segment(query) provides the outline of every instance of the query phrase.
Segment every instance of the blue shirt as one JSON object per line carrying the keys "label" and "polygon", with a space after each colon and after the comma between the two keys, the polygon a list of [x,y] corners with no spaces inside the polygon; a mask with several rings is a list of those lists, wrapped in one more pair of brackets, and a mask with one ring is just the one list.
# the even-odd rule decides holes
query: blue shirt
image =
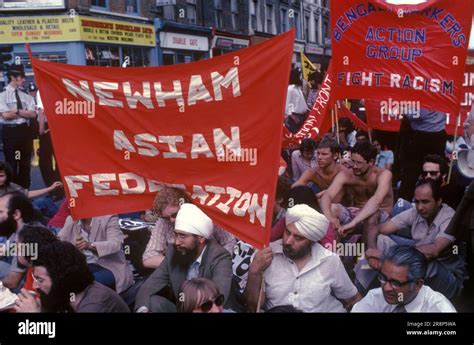
{"label": "blue shirt", "polygon": [[416,131],[431,132],[439,132],[445,129],[446,123],[446,113],[442,112],[438,112],[425,109],[420,109],[420,114],[403,114],[410,122],[412,129]]}
{"label": "blue shirt", "polygon": [[376,166],[380,168],[387,168],[385,167],[389,164],[393,164],[394,162],[394,157],[393,152],[389,150],[384,150],[386,151],[382,151],[377,155],[376,160]]}

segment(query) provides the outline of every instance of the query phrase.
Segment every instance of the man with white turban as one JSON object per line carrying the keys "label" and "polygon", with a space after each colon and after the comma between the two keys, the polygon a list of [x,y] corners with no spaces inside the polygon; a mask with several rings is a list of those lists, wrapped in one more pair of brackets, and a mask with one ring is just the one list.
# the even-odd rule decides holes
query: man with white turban
{"label": "man with white turban", "polygon": [[340,300],[344,300],[350,306],[362,298],[348,275],[338,255],[326,249],[318,243],[324,236],[330,223],[326,217],[307,205],[301,204],[288,209],[285,218],[286,228],[282,240],[272,242],[270,246],[258,252],[250,266],[248,281],[244,296],[249,311],[256,311],[260,287],[264,278],[264,291],[260,302],[266,310],[280,305],[290,305],[305,312],[346,312]]}
{"label": "man with white turban", "polygon": [[214,226],[212,220],[194,204],[183,204],[177,213],[175,225],[175,241],[174,246],[170,246],[162,263],[150,276],[141,287],[138,292],[135,304],[137,312],[176,312],[176,301],[180,298],[186,298],[186,296],[179,296],[179,290],[183,282],[197,277],[210,279],[215,282],[227,301],[230,292],[232,277],[232,265],[230,253],[211,238]]}

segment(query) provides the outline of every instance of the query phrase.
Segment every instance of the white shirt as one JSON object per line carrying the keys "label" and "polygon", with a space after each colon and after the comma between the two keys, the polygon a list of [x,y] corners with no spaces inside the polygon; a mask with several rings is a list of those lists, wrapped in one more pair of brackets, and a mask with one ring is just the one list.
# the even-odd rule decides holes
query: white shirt
{"label": "white shirt", "polygon": [[[5,91],[0,93],[0,113],[4,112],[8,112],[13,110],[17,111],[17,103],[15,93],[15,88],[9,84],[5,89]],[[35,110],[35,103],[34,98],[22,91],[18,89],[18,94],[22,104],[22,107],[24,110],[33,111]],[[4,124],[13,125],[18,125],[28,123],[28,119],[20,116],[18,118],[9,120],[4,119],[3,116],[0,116],[0,123]]]}
{"label": "white shirt", "polygon": [[187,280],[189,280],[195,278],[199,276],[199,268],[201,264],[203,255],[205,251],[207,246],[205,246],[200,255],[190,266],[187,271],[186,281]]}
{"label": "white shirt", "polygon": [[270,243],[274,256],[272,262],[264,274],[266,299],[265,304],[265,310],[276,306],[285,305],[292,305],[303,312],[346,312],[341,302],[336,297],[340,299],[349,299],[357,294],[357,289],[351,281],[339,257],[323,247],[318,243],[313,244],[310,259],[300,272],[295,263],[283,254],[282,240]]}
{"label": "white shirt", "polygon": [[[424,284],[413,301],[405,305],[406,312],[433,312],[437,313],[442,312],[456,312],[454,307],[448,299],[442,294],[431,289],[431,288],[425,285]],[[351,312],[376,312],[391,313],[398,306],[396,305],[388,304],[384,298],[382,288],[371,289],[364,298],[355,304]]]}
{"label": "white shirt", "polygon": [[287,90],[287,94],[285,110],[285,116],[288,116],[294,113],[302,114],[307,112],[309,109],[306,103],[305,97],[303,95],[301,88],[295,85],[289,85]]}
{"label": "white shirt", "polygon": [[[86,256],[86,260],[88,264],[97,264],[98,258],[92,251],[88,250],[83,250],[83,254]],[[81,225],[81,235],[88,243],[90,234],[84,230],[84,229]]]}

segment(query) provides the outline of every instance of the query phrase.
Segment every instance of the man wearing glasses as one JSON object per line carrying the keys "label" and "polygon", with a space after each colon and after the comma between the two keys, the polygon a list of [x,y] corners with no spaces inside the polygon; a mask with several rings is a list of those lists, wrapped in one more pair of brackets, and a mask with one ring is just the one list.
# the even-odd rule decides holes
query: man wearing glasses
{"label": "man wearing glasses", "polygon": [[382,260],[381,269],[378,276],[381,287],[370,291],[363,299],[354,305],[352,312],[379,312],[392,313],[415,312],[456,312],[456,310],[447,298],[440,293],[434,291],[429,287],[423,284],[428,265],[425,255],[412,246],[393,246]]}
{"label": "man wearing glasses", "polygon": [[[338,232],[340,236],[344,237],[355,230],[362,231],[362,238],[365,243],[376,240],[368,238],[369,229],[374,226],[387,220],[393,206],[392,175],[390,171],[375,167],[375,160],[377,153],[377,149],[370,143],[365,141],[355,144],[351,151],[352,153],[351,158],[353,166],[351,170],[343,170],[337,174],[334,180],[322,197],[320,203],[322,211]],[[343,193],[345,194],[351,192],[353,199],[353,207],[347,207],[340,204],[334,204],[335,200]],[[362,229],[358,228],[359,224],[362,224]]]}
{"label": "man wearing glasses", "polygon": [[376,245],[370,244],[365,255],[371,267],[377,270],[381,268],[380,258],[392,247],[398,243],[389,235],[407,227],[411,229],[411,239],[404,239],[405,244],[415,247],[429,260],[425,283],[436,291],[443,293],[446,297],[451,298],[457,296],[462,289],[466,274],[465,269],[465,263],[462,254],[457,245],[452,246],[457,239],[445,232],[454,214],[454,210],[442,202],[439,181],[427,179],[418,181],[415,191],[415,208],[411,208],[399,214],[387,222],[376,227],[372,236],[377,239]]}

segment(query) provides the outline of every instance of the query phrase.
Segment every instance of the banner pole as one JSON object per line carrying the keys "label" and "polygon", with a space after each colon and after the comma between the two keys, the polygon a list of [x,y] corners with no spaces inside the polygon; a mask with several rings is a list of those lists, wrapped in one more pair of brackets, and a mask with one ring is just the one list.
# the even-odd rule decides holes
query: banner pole
{"label": "banner pole", "polygon": [[456,124],[453,142],[453,150],[451,156],[451,161],[450,163],[448,176],[447,180],[447,184],[449,184],[451,179],[453,166],[454,162],[454,158],[452,157],[456,156],[457,157],[456,147],[457,135],[459,123],[460,123],[461,114],[460,112],[456,120]]}
{"label": "banner pole", "polygon": [[262,272],[262,279],[259,291],[259,295],[258,297],[257,304],[256,313],[259,313],[260,311],[260,307],[263,295],[264,283],[264,275]]}
{"label": "banner pole", "polygon": [[336,136],[338,145],[340,145],[339,132],[338,119],[337,102],[336,100],[334,112],[335,114],[335,118],[334,118],[336,129]]}

